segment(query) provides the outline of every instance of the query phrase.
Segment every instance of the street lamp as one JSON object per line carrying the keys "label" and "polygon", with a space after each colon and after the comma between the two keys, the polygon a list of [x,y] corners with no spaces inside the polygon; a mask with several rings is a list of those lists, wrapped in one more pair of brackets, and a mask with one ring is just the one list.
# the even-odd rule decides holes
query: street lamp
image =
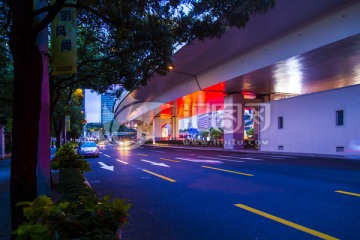
{"label": "street lamp", "polygon": [[174,68],[174,65],[170,64],[170,66],[169,64],[167,68],[168,70],[168,71],[184,75],[193,77],[195,80],[198,87],[201,92],[202,90],[202,89],[196,75],[191,74],[183,72],[177,71],[174,70],[175,66]]}

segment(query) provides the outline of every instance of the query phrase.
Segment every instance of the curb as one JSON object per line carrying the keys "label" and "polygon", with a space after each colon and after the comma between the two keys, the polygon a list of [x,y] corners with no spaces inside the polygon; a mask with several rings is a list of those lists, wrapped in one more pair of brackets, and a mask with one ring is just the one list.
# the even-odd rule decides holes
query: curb
{"label": "curb", "polygon": [[193,146],[195,147],[185,146],[170,145],[162,144],[144,144],[145,146],[156,147],[172,148],[181,149],[194,149],[204,151],[216,151],[229,152],[248,153],[267,154],[278,155],[299,156],[306,157],[327,158],[346,159],[351,160],[360,161],[360,156],[354,155],[345,155],[323,154],[310,153],[278,152],[266,151],[247,149],[249,150],[229,150],[221,148],[207,147],[199,147]]}

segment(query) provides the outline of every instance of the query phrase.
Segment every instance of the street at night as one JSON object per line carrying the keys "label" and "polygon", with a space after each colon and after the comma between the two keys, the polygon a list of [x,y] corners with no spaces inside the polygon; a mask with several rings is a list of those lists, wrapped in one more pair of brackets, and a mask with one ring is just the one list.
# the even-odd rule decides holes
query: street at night
{"label": "street at night", "polygon": [[136,239],[165,240],[190,239],[198,240],[224,239],[228,240],[245,239],[358,239],[360,232],[359,228],[360,198],[360,163],[358,159],[340,159],[294,156],[296,155],[267,154],[254,151],[242,152],[144,146],[130,150],[123,150],[116,145],[108,145],[102,150],[99,158],[89,158],[92,170],[85,176],[94,190],[101,196],[110,194],[115,198],[124,198],[133,205],[129,213],[128,223],[123,230],[123,239],[128,240]]}
{"label": "street at night", "polygon": [[39,240],[97,239],[116,240],[290,240],[333,239],[360,240],[360,13],[360,0],[271,0],[203,1],[194,0],[134,1],[18,0],[0,1],[0,240],[20,239]]}

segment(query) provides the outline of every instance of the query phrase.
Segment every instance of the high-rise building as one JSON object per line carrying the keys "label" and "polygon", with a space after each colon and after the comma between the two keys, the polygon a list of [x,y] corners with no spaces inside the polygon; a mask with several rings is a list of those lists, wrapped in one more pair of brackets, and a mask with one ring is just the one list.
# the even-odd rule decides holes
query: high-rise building
{"label": "high-rise building", "polygon": [[198,117],[198,129],[201,131],[208,130],[212,127],[213,128],[223,128],[224,123],[223,119],[223,115],[224,115],[223,111],[215,111],[217,112],[212,112],[203,114],[199,116]]}
{"label": "high-rise building", "polygon": [[114,109],[113,109],[116,98],[112,94],[108,93],[105,93],[101,95],[101,122],[103,125],[112,121],[113,121],[114,117]]}

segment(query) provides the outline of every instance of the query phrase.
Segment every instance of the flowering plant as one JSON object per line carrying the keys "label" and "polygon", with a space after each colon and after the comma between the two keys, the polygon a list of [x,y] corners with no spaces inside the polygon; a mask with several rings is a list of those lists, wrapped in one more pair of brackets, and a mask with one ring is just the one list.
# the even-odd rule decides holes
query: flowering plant
{"label": "flowering plant", "polygon": [[30,202],[22,202],[17,205],[23,207],[24,214],[28,221],[25,222],[13,233],[17,235],[16,239],[23,240],[28,239],[37,240],[70,239],[74,238],[94,240],[99,239],[119,239],[118,233],[121,228],[127,222],[126,217],[131,204],[126,203],[124,199],[115,199],[111,201],[110,197],[106,196],[98,201],[91,200],[84,203],[66,202],[62,202],[57,205],[49,198],[45,196],[41,196]]}

